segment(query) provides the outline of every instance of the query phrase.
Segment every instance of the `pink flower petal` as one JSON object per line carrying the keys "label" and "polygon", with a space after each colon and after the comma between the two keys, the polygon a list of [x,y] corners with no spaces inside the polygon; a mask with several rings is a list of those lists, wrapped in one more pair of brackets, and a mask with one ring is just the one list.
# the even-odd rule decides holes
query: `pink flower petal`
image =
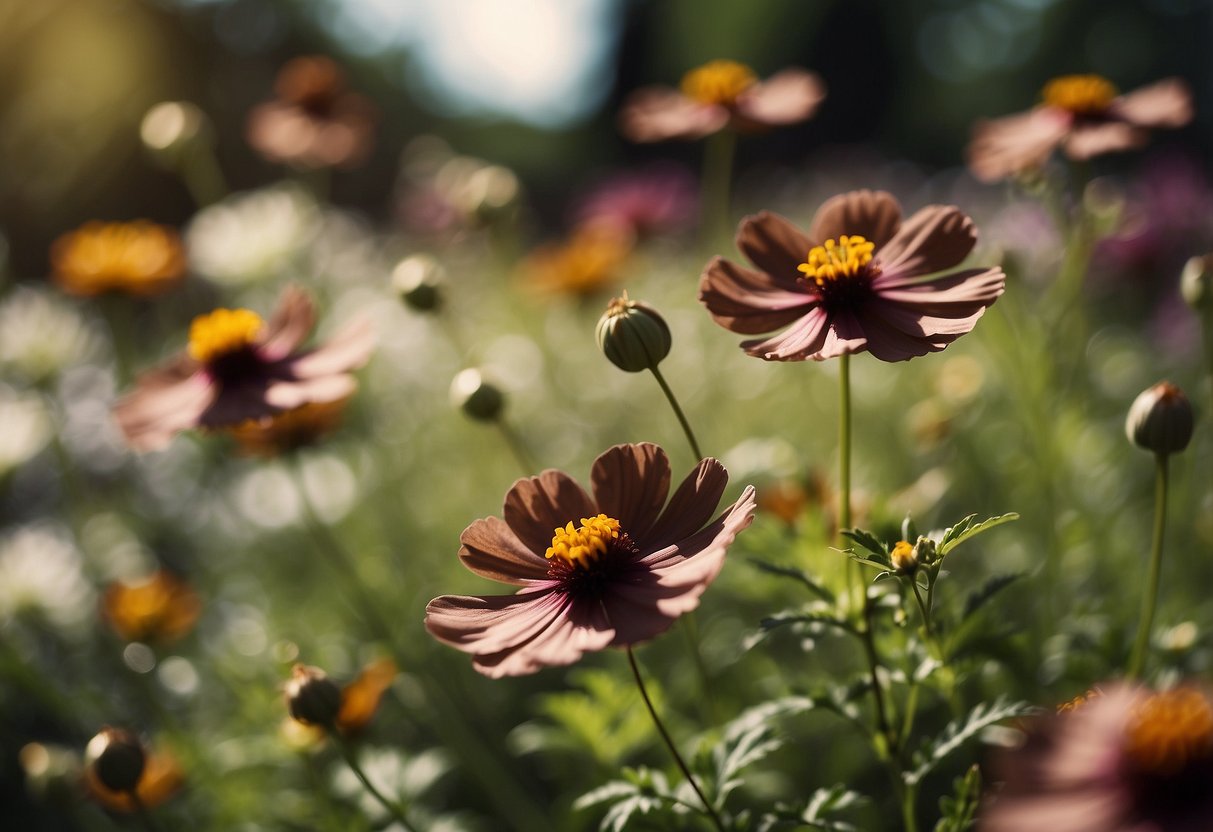
{"label": "pink flower petal", "polygon": [[801,68],[788,68],[749,88],[738,99],[735,107],[738,116],[751,123],[770,126],[792,124],[806,120],[812,116],[825,96],[826,92],[824,83],[817,74]]}
{"label": "pink flower petal", "polygon": [[1038,107],[1028,112],[978,123],[973,130],[973,136],[967,151],[968,165],[975,177],[984,182],[994,182],[1044,165],[1053,151],[1070,130],[1073,118],[1068,112],[1052,107]]}
{"label": "pink flower petal", "polygon": [[1111,121],[1107,122],[1077,124],[1064,141],[1063,146],[1065,153],[1069,158],[1081,161],[1105,154],[1125,151],[1144,146],[1149,138],[1148,132],[1144,129],[1125,122]]}
{"label": "pink flower petal", "polygon": [[875,260],[882,273],[873,283],[873,289],[878,291],[883,281],[887,284],[904,278],[927,275],[953,267],[966,258],[976,243],[977,233],[971,219],[954,206],[931,205],[923,208],[906,220],[892,240],[876,252]]}
{"label": "pink flower petal", "polygon": [[661,448],[651,443],[616,445],[599,456],[594,462],[591,473],[592,490],[598,511],[616,519],[633,540],[643,540],[659,514],[669,492],[671,474],[667,456]]}
{"label": "pink flower petal", "polygon": [[[250,411],[256,406],[250,403],[254,401],[263,402],[262,411],[290,410],[312,402],[321,403],[335,401],[352,395],[358,386],[353,376],[341,374],[309,378],[272,381],[263,388],[238,388],[234,390],[224,390],[220,395],[220,400],[231,399],[233,404],[232,410],[239,411],[235,403],[237,395],[242,393]],[[231,418],[236,421],[263,416],[265,412],[240,416],[237,411]],[[219,416],[219,408],[215,408],[214,416],[216,420],[229,418]],[[229,424],[229,422],[215,420],[212,424]]]}
{"label": "pink flower petal", "polygon": [[556,528],[562,527],[571,521],[576,527],[582,518],[598,514],[597,507],[580,485],[565,473],[555,470],[546,470],[538,476],[518,480],[506,495],[503,511],[503,518],[525,547],[536,553],[545,552],[550,545]]}
{"label": "pink flower petal", "polygon": [[836,239],[844,235],[860,235],[880,249],[893,238],[900,225],[901,217],[901,206],[891,194],[881,191],[859,190],[838,195],[826,201],[816,213],[807,236],[813,246],[819,245],[828,239]]}
{"label": "pink flower petal", "polygon": [[743,341],[740,346],[749,354],[767,360],[782,361],[799,361],[819,351],[825,343],[830,316],[819,306],[806,312],[787,329],[768,338]]}
{"label": "pink flower petal", "polygon": [[620,132],[630,141],[643,143],[677,139],[697,139],[723,129],[729,121],[729,111],[721,106],[701,104],[668,87],[649,87],[635,91],[625,102],[619,114]]}
{"label": "pink flower petal", "polygon": [[362,366],[368,361],[375,345],[375,333],[371,320],[362,318],[350,323],[321,346],[290,361],[291,372],[300,379],[339,373],[345,373]]}
{"label": "pink flower petal", "polygon": [[1176,128],[1184,126],[1191,121],[1193,114],[1191,94],[1186,83],[1177,78],[1170,78],[1125,94],[1114,101],[1110,108],[1114,115],[1134,125],[1155,128]]}
{"label": "pink flower petal", "polygon": [[276,308],[267,326],[259,348],[260,353],[269,361],[274,361],[284,358],[302,344],[314,327],[315,319],[314,305],[307,293],[297,286],[291,285],[283,291]]}
{"label": "pink flower petal", "polygon": [[781,215],[768,211],[763,211],[757,214],[745,217],[740,223],[736,239],[736,246],[751,262],[768,275],[770,281],[775,287],[799,292],[801,274],[797,267],[806,260],[813,244],[807,236]]}
{"label": "pink flower petal", "polygon": [[647,552],[671,545],[696,532],[712,517],[727,484],[728,474],[720,462],[711,457],[700,461],[680,484],[664,510],[642,543]]}
{"label": "pink flower petal", "polygon": [[924,314],[948,317],[959,306],[962,311],[978,303],[988,305],[1001,296],[1005,288],[1005,275],[1000,267],[982,269],[971,269],[927,280],[899,279],[875,282],[874,288],[879,298],[889,302],[908,305]]}
{"label": "pink flower petal", "polygon": [[167,446],[175,434],[183,430],[198,426],[203,415],[214,401],[218,390],[197,368],[197,363],[183,357],[160,369],[152,371],[141,377],[137,388],[114,404],[113,415],[127,443],[136,451],[151,451]]}
{"label": "pink flower petal", "polygon": [[459,555],[465,566],[474,573],[493,580],[518,585],[523,585],[548,579],[548,561],[539,554],[526,548],[504,521],[495,516],[475,521],[464,530],[460,537],[461,547]]}
{"label": "pink flower petal", "polygon": [[756,334],[777,329],[794,321],[810,310],[818,301],[817,296],[802,287],[792,290],[778,287],[767,273],[750,270],[719,257],[714,257],[707,265],[700,279],[699,298],[717,323],[738,334]]}
{"label": "pink flower petal", "polygon": [[828,325],[823,343],[818,351],[805,357],[811,360],[822,361],[845,354],[853,354],[864,350],[867,345],[867,337],[863,328],[850,311],[840,310],[829,314],[827,321]]}

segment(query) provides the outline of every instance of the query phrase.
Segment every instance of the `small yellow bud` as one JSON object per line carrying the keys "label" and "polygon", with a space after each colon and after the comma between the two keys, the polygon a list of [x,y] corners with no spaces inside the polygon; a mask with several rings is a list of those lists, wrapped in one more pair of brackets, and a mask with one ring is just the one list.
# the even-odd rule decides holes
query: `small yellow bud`
{"label": "small yellow bud", "polygon": [[896,572],[903,575],[911,575],[917,570],[919,563],[916,547],[904,540],[900,540],[894,546],[890,554],[890,559],[893,567]]}

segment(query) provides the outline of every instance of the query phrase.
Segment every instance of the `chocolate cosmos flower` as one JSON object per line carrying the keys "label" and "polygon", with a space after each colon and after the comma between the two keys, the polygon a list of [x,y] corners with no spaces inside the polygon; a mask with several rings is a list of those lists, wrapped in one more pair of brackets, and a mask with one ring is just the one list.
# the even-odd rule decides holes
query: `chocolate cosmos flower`
{"label": "chocolate cosmos flower", "polygon": [[758,269],[745,268],[720,257],[712,258],[701,275],[699,297],[717,323],[738,334],[757,334],[787,327],[769,338],[744,341],[741,345],[748,354],[773,361],[821,360],[866,350],[883,361],[901,361],[941,349],[971,329],[984,312],[1003,292],[1005,276],[999,267],[970,269],[936,277],[929,276],[958,265],[972,251],[977,235],[970,219],[953,206],[927,205],[902,224],[900,206],[889,193],[862,190],[839,195],[826,202],[818,211],[806,235],[781,216],[765,211],[742,220],[736,240],[738,248]]}
{"label": "chocolate cosmos flower", "polygon": [[474,668],[491,677],[530,674],[546,666],[570,665],[587,652],[646,641],[665,631],[682,614],[698,606],[700,596],[722,567],[726,549],[751,520],[755,509],[754,489],[748,486],[738,501],[709,523],[727,483],[727,472],[716,459],[702,459],[665,504],[670,485],[670,467],[663,449],[648,443],[615,446],[596,458],[591,471],[592,497],[565,473],[553,470],[516,482],[505,498],[503,517],[475,520],[461,535],[460,558],[472,572],[521,587],[515,594],[483,597],[441,596],[428,604],[425,625],[434,637],[473,655]]}
{"label": "chocolate cosmos flower", "polygon": [[816,74],[800,68],[787,68],[760,82],[750,68],[734,61],[716,60],[688,72],[683,78],[679,89],[657,86],[643,88],[633,92],[620,111],[620,128],[625,137],[634,142],[653,142],[674,139],[699,139],[728,127],[750,131],[796,123],[809,119],[825,96],[825,85]]}
{"label": "chocolate cosmos flower", "polygon": [[970,169],[979,180],[993,182],[1042,166],[1059,146],[1071,160],[1085,160],[1101,154],[1140,147],[1147,141],[1149,128],[1178,128],[1192,119],[1191,97],[1187,87],[1180,79],[1168,79],[1123,95],[1107,80],[1097,75],[1072,75],[1053,79],[1044,87],[1042,103],[1028,112],[976,124],[967,154]]}
{"label": "chocolate cosmos flower", "polygon": [[260,419],[313,402],[329,402],[348,397],[357,385],[350,372],[366,362],[373,346],[373,332],[368,321],[359,320],[333,337],[327,344],[309,351],[296,351],[314,325],[314,308],[302,290],[293,287],[286,289],[269,324],[247,309],[219,309],[192,321],[188,350],[139,378],[136,389],[115,404],[114,415],[129,445],[139,451],[165,447],[175,434],[185,429],[230,427],[254,419]]}
{"label": "chocolate cosmos flower", "polygon": [[979,827],[983,832],[1020,832],[1039,828],[1055,832],[1203,832],[1213,827],[1213,704],[1204,692],[1190,686],[1159,693],[1128,687],[1112,689],[1029,726],[1026,743],[996,759],[995,773],[1006,782],[983,811]]}

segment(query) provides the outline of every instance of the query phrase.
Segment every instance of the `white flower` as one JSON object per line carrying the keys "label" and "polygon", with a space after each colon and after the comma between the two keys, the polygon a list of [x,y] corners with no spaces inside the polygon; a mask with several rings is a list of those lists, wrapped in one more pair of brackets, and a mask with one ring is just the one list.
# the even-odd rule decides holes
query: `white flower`
{"label": "white flower", "polygon": [[47,293],[27,288],[16,288],[0,305],[0,369],[29,381],[41,381],[92,356],[101,342],[100,336],[71,306]]}
{"label": "white flower", "polygon": [[55,526],[43,523],[19,528],[0,539],[0,622],[26,612],[41,615],[60,628],[75,628],[96,614],[96,600],[94,588],[84,574],[81,554],[70,541],[65,531]]}
{"label": "white flower", "polygon": [[47,409],[40,397],[33,395],[21,395],[9,387],[0,384],[0,425],[4,426],[0,433],[0,478],[21,465],[38,453],[49,441],[52,430]]}

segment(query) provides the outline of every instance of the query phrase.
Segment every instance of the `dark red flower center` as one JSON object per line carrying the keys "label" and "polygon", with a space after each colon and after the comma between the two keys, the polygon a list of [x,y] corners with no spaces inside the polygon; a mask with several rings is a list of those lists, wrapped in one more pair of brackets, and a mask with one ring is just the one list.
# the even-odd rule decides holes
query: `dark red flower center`
{"label": "dark red flower center", "polygon": [[551,546],[545,554],[549,562],[548,573],[550,578],[561,581],[565,592],[579,598],[596,599],[602,597],[608,587],[631,569],[635,558],[640,554],[639,549],[616,519],[600,514],[595,517],[581,519],[581,526],[575,528],[571,520],[565,527],[556,529]]}
{"label": "dark red flower center", "polygon": [[263,321],[257,314],[245,309],[218,309],[205,315],[198,316],[191,324],[188,350],[191,357],[203,364],[212,379],[225,386],[233,386],[260,377],[264,362],[257,348],[257,340],[263,328]]}

